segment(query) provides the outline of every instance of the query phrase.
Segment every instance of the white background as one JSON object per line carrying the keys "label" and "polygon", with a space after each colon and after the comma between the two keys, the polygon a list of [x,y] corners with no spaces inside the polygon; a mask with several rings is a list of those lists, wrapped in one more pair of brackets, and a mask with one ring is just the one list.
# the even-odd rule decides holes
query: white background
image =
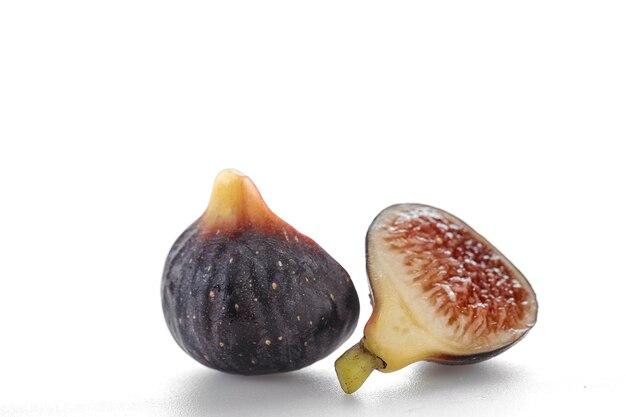
{"label": "white background", "polygon": [[[187,2],[141,1],[20,1],[0,2],[0,286],[0,416],[199,415],[439,415],[522,416],[544,414],[625,415],[626,368],[623,357],[626,228],[625,224],[626,54],[626,7],[622,1],[446,1],[424,2],[261,1]],[[160,305],[160,281],[163,263],[173,241],[206,208],[214,175],[224,167],[235,167],[252,176],[271,208],[305,234],[314,238],[351,273],[363,305],[359,328],[342,350],[358,340],[370,312],[364,264],[364,235],[371,220],[385,206],[403,201],[436,205],[458,215],[494,243],[525,273],[537,292],[540,306],[538,323],[525,340],[497,358],[476,366],[452,367],[421,363],[387,375],[375,373],[353,397],[341,393],[331,365],[340,352],[302,371],[265,377],[236,377],[205,369],[180,351],[165,326]]]}

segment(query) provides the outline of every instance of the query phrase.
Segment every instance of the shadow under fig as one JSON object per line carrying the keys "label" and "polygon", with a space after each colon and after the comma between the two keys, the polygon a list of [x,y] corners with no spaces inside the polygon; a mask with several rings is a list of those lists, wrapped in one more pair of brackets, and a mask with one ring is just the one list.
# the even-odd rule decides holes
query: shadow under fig
{"label": "shadow under fig", "polygon": [[385,389],[388,398],[393,397],[402,401],[408,397],[412,398],[412,403],[421,405],[425,403],[444,404],[446,408],[456,409],[469,403],[474,404],[478,401],[488,401],[498,399],[504,399],[511,405],[519,401],[519,393],[524,390],[528,383],[528,375],[523,367],[516,366],[496,359],[476,364],[452,366],[426,362],[415,364],[407,375],[407,381],[394,393],[391,387]]}
{"label": "shadow under fig", "polygon": [[325,372],[305,369],[288,373],[257,376],[242,376],[226,374],[210,370],[200,369],[184,376],[171,385],[172,398],[177,409],[185,410],[185,415],[201,416],[216,415],[220,413],[227,415],[245,415],[249,414],[262,415],[305,415],[321,408],[334,407],[353,402],[354,398],[344,395],[339,386],[334,372]]}
{"label": "shadow under fig", "polygon": [[481,402],[499,399],[513,405],[519,401],[518,394],[526,389],[530,379],[524,368],[497,360],[491,360],[477,364],[452,366],[426,362],[417,363],[399,371],[390,374],[374,373],[361,389],[355,394],[363,404],[367,404],[367,409],[376,409],[390,413],[402,413],[411,410],[430,411],[462,412],[464,407],[472,407]]}
{"label": "shadow under fig", "polygon": [[443,386],[450,390],[466,390],[471,388],[487,392],[493,389],[499,389],[505,386],[515,384],[519,379],[521,370],[506,363],[496,360],[489,361],[468,365],[444,365],[426,362],[416,366],[412,377],[419,381],[419,387],[421,391],[427,391],[431,389],[439,389]]}
{"label": "shadow under fig", "polygon": [[495,397],[510,397],[513,402],[517,386],[525,383],[524,369],[512,367],[506,363],[494,360],[473,365],[451,366],[424,362],[412,365],[406,369],[390,374],[375,373],[355,395],[347,395],[342,392],[332,370],[305,369],[289,373],[259,376],[238,376],[200,369],[181,377],[170,385],[172,405],[179,410],[184,410],[183,415],[204,416],[221,414],[226,415],[316,415],[343,412],[368,415],[377,412],[405,411],[410,409],[442,405],[444,400],[449,408],[457,399],[461,403],[468,399],[487,399]]}

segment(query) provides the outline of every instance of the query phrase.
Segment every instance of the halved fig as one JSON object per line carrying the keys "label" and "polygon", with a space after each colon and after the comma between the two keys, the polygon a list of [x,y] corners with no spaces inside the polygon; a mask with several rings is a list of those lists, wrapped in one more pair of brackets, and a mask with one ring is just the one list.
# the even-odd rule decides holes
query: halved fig
{"label": "halved fig", "polygon": [[482,361],[503,352],[523,337],[535,323],[538,308],[534,291],[520,271],[489,242],[457,217],[437,208],[419,204],[399,204],[385,209],[377,216],[369,228],[366,240],[367,268],[374,310],[364,330],[364,338],[336,361],[335,367],[343,390],[348,393],[356,391],[374,369],[384,372],[392,372],[417,361],[424,360],[450,364],[468,364]]}

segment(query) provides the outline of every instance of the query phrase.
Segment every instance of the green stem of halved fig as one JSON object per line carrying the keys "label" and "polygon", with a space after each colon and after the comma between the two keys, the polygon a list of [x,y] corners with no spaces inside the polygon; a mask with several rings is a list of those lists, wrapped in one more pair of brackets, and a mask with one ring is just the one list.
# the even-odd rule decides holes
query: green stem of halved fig
{"label": "green stem of halved fig", "polygon": [[162,280],[162,305],[167,324],[174,338],[184,351],[204,365],[224,372],[251,375],[290,371],[307,366],[331,353],[351,335],[358,321],[359,311],[358,296],[347,272],[317,244],[281,219],[268,208],[251,179],[236,170],[223,170],[216,178],[208,207],[199,219],[186,229],[174,244],[167,258]]}
{"label": "green stem of halved fig", "polygon": [[335,369],[341,386],[345,393],[350,394],[358,390],[373,371],[377,369],[384,369],[385,365],[383,361],[364,347],[364,340],[361,341],[349,349],[336,360],[335,365]]}
{"label": "green stem of halved fig", "polygon": [[[534,325],[537,315],[537,301],[531,286],[519,270],[483,237],[458,218],[442,210],[420,204],[401,204],[384,209],[375,219],[369,229],[366,240],[368,277],[372,293],[374,310],[365,327],[363,341],[337,360],[336,367],[341,386],[348,393],[355,392],[374,369],[384,372],[392,372],[415,362],[425,360],[448,364],[466,364],[478,362],[499,354],[520,340]],[[373,357],[385,363],[384,368],[377,366]]]}

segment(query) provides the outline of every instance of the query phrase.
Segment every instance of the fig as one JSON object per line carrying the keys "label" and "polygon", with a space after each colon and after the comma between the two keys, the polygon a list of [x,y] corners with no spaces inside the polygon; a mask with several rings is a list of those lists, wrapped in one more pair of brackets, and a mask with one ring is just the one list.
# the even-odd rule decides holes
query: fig
{"label": "fig", "polygon": [[335,260],[310,238],[300,233],[273,213],[267,206],[250,178],[233,169],[218,173],[207,209],[175,242],[166,260],[161,285],[162,306],[167,326],[179,346],[195,360],[208,367],[228,373],[251,375],[291,371],[307,366],[330,354],[352,334],[359,317],[359,300],[350,276]]}
{"label": "fig", "polygon": [[468,364],[482,361],[503,352],[521,339],[535,325],[538,308],[535,293],[521,272],[490,243],[460,219],[440,209],[420,204],[401,204],[388,207],[377,216],[369,228],[366,239],[367,272],[372,296],[373,312],[365,327],[363,339],[336,360],[335,367],[342,389],[347,393],[353,393],[359,388],[374,369],[384,372],[393,372],[412,363],[423,360],[449,364]]}

